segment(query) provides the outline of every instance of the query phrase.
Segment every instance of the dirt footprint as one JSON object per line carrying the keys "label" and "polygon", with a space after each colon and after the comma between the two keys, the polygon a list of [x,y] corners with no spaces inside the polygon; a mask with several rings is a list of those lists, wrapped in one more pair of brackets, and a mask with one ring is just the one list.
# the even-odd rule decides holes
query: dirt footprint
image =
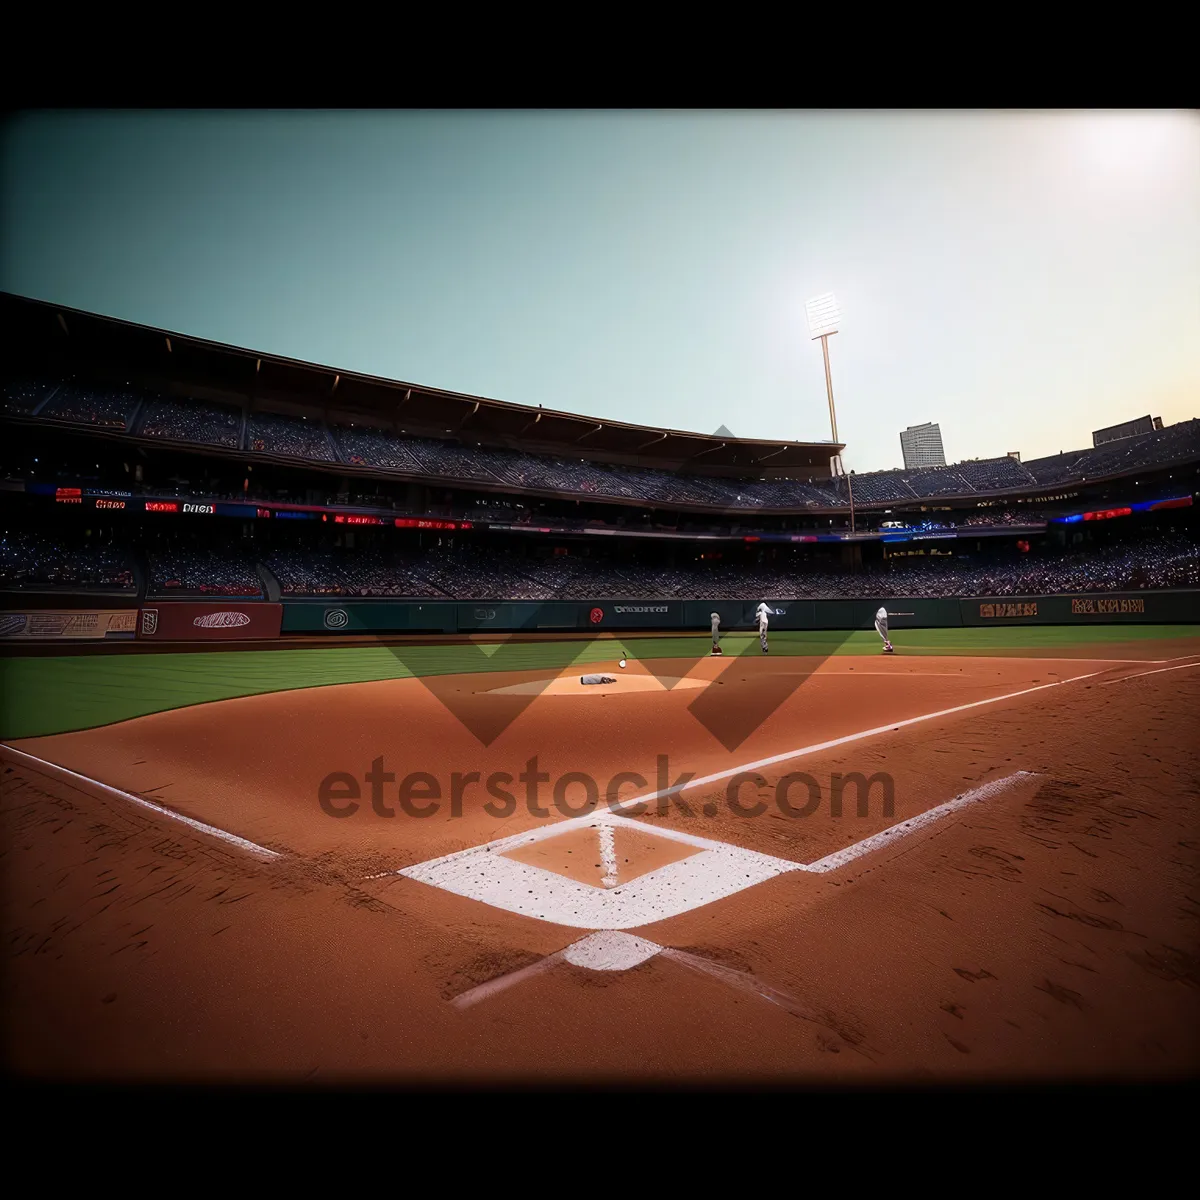
{"label": "dirt footprint", "polygon": [[1081,994],[1071,989],[1058,985],[1047,979],[1040,985],[1035,985],[1038,991],[1042,991],[1061,1003],[1072,1006],[1081,1011],[1086,1007]]}
{"label": "dirt footprint", "polygon": [[976,982],[986,979],[995,979],[998,978],[985,969],[981,969],[978,973],[974,973],[962,968],[953,968],[956,974],[965,980],[972,982]]}

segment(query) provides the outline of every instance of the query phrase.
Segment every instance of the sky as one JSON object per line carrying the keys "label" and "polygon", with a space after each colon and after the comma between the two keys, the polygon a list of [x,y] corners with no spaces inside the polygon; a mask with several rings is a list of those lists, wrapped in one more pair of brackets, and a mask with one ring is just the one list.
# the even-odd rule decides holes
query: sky
{"label": "sky", "polygon": [[1091,431],[1149,413],[1169,424],[1200,415],[1200,118],[1194,113],[1081,113],[553,112],[25,113],[9,120],[0,139],[0,287],[5,291],[254,350],[423,385],[616,420],[711,433],[724,423],[737,437],[830,440],[821,345],[808,337],[805,300],[832,291],[844,316],[829,349],[838,420],[848,470],[901,466],[900,429],[929,420],[940,422],[948,462],[1020,451],[1025,459],[1091,444]]}

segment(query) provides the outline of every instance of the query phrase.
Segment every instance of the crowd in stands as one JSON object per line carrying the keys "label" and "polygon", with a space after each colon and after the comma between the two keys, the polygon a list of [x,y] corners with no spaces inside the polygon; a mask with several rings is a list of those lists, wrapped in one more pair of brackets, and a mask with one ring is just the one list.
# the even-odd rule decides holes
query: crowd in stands
{"label": "crowd in stands", "polygon": [[1092,480],[1152,465],[1165,465],[1200,455],[1200,420],[1191,420],[1094,448],[1071,452],[1031,461],[1025,466],[1039,485],[1055,485]]}
{"label": "crowd in stands", "polygon": [[103,387],[81,384],[71,381],[56,389],[38,415],[42,418],[126,430],[130,428],[132,418],[139,404],[140,396],[130,387]]}
{"label": "crowd in stands", "polygon": [[407,557],[400,553],[367,555],[346,550],[277,553],[264,558],[264,564],[279,583],[283,596],[329,596],[362,597],[404,596],[413,597],[439,596],[444,594],[416,571]]}
{"label": "crowd in stands", "polygon": [[246,446],[248,450],[281,455],[314,461],[332,462],[336,460],[332,445],[324,427],[319,421],[273,413],[255,412],[247,417]]}
{"label": "crowd in stands", "polygon": [[817,508],[848,505],[852,491],[855,504],[897,503],[1057,484],[1069,479],[1093,478],[1200,455],[1200,421],[1192,421],[1111,446],[1024,464],[1009,456],[936,468],[884,471],[814,482],[787,480],[733,480],[683,475],[667,471],[557,458],[514,450],[430,439],[400,437],[365,428],[333,430],[343,460],[354,465],[468,482],[499,483],[522,489],[661,503],[727,507],[735,510]]}
{"label": "crowd in stands", "polygon": [[67,539],[18,530],[9,530],[0,535],[0,589],[72,588],[135,591],[136,585],[130,557],[125,550],[90,539]]}
{"label": "crowd in stands", "polygon": [[1051,514],[1030,509],[989,509],[967,515],[955,514],[953,524],[958,527],[993,527],[1011,525],[1035,525],[1044,523],[1049,520]]}
{"label": "crowd in stands", "polygon": [[[391,433],[365,426],[326,426],[321,420],[254,411],[247,414],[245,449],[252,452],[401,473],[428,479],[482,484],[603,499],[724,508],[732,511],[825,509],[848,505],[852,491],[855,504],[889,504],[1076,483],[1200,457],[1200,420],[1193,420],[1096,448],[1070,452],[1023,463],[1009,456],[922,469],[880,471],[809,482],[790,480],[733,480],[530,453],[522,450]],[[57,387],[38,415],[42,417],[128,430],[135,412],[144,399],[145,420],[141,422],[140,434],[232,448],[240,439],[241,412],[200,401],[143,397],[132,389],[72,382]],[[51,385],[19,380],[5,387],[4,410],[17,416],[30,414]]]}
{"label": "crowd in stands", "polygon": [[241,429],[241,414],[239,410],[191,399],[185,400],[158,397],[147,400],[139,432],[141,436],[237,449],[240,445]]}
{"label": "crowd in stands", "polygon": [[335,427],[333,431],[335,441],[339,444],[344,461],[349,465],[399,471],[411,474],[421,474],[422,465],[413,452],[411,440],[394,437],[379,431],[354,427]]}
{"label": "crowd in stands", "polygon": [[3,411],[12,415],[25,416],[31,414],[52,389],[52,385],[44,381],[25,379],[13,379],[5,383],[3,390]]}
{"label": "crowd in stands", "polygon": [[926,597],[1025,595],[1200,586],[1200,544],[1191,536],[1175,535],[1060,554],[1009,554],[999,557],[899,556],[853,571],[808,565],[798,558],[786,566],[728,565],[711,561],[672,567],[652,560],[626,561],[569,554],[539,559],[488,552],[477,546],[438,547],[421,556],[387,557],[367,553],[275,554],[265,562],[287,595],[387,596],[541,600],[613,597],[672,598],[713,595],[747,599],[769,595],[801,598]]}
{"label": "crowd in stands", "polygon": [[180,595],[219,595],[260,598],[264,594],[253,556],[232,550],[220,551],[172,548],[168,550],[151,550],[148,555],[150,573],[148,594],[157,596]]}
{"label": "crowd in stands", "polygon": [[[831,567],[820,556],[784,555],[773,563],[711,559],[672,565],[655,557],[627,558],[575,553],[537,557],[462,538],[424,550],[277,550],[261,558],[285,597],[316,596],[542,600],[614,597],[673,598],[713,595],[750,599],[766,595],[806,598],[1004,596],[1200,587],[1200,545],[1194,533],[1158,533],[1146,537],[1058,551],[1043,548],[1022,554],[1011,548],[986,554],[897,555],[851,570]],[[0,588],[136,589],[131,553],[93,538],[67,537],[12,530],[0,536]],[[254,553],[238,546],[217,550],[173,547],[148,551],[150,596],[264,596]]]}

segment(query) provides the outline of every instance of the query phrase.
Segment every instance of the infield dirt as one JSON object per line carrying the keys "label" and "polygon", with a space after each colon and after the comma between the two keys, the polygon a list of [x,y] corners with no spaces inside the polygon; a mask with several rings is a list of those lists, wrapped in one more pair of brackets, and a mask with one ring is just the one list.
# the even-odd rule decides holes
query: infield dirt
{"label": "infield dirt", "polygon": [[[786,690],[779,704],[732,754],[689,711],[696,689],[538,697],[485,749],[421,680],[397,680],[273,693],[155,714],[99,729],[17,742],[17,748],[283,853],[265,863],[157,815],[28,765],[4,764],[5,1058],[16,1072],[34,1078],[463,1081],[481,1080],[710,1081],[1093,1077],[1160,1078],[1193,1074],[1200,1065],[1200,768],[1200,669],[1141,675],[1151,664],[1085,662],[1065,653],[1056,658],[830,658],[796,688],[803,660],[726,660],[719,686],[735,712],[740,688]],[[826,876],[790,873],[637,931],[640,936],[724,965],[795,999],[791,1010],[658,955],[628,971],[594,972],[564,962],[460,1012],[449,999],[579,941],[581,931],[513,914],[394,874],[400,868],[558,819],[547,783],[538,794],[553,816],[490,817],[468,788],[457,815],[379,817],[368,802],[343,820],[325,815],[316,799],[320,781],[334,771],[362,777],[378,756],[395,775],[433,773],[448,799],[452,773],[520,771],[533,754],[546,774],[639,772],[654,786],[659,755],[678,773],[710,774],[817,743],[1032,688],[1042,688],[775,764],[740,793],[768,801],[760,817],[737,816],[724,802],[724,784],[682,794],[697,812],[640,817],[649,835],[659,823],[804,864],[1016,770],[1032,773],[1007,791]],[[801,769],[823,784],[835,771],[888,772],[894,783],[894,813],[819,810],[798,821],[771,808],[779,776]],[[454,677],[462,702],[494,705],[495,691],[539,675]],[[621,845],[631,873],[655,869],[666,850]],[[546,870],[594,872],[595,858]]]}

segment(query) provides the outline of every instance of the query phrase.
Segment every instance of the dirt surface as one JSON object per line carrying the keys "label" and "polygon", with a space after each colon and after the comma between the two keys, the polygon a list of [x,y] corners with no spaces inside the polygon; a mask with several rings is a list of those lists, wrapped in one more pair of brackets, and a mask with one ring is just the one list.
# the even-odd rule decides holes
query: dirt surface
{"label": "dirt surface", "polygon": [[[91,731],[16,742],[17,748],[278,853],[269,860],[50,768],[4,764],[5,1061],[31,1078],[465,1082],[475,1080],[705,1081],[1173,1077],[1200,1069],[1200,671],[1189,664],[1111,661],[1155,657],[1146,645],[1104,648],[1107,659],[907,656],[703,660],[694,669],[711,687],[640,687],[599,696],[498,694],[493,690],[547,679],[541,672],[399,680],[291,691],[194,706]],[[662,827],[807,865],[989,783],[1028,771],[993,795],[825,874],[790,872],[634,931],[652,955],[626,970],[593,970],[568,961],[584,931],[512,913],[394,872],[579,813],[585,784],[553,789],[571,771],[592,777],[602,795],[619,771],[642,775],[651,793],[689,771],[700,778],[744,768],[757,773],[735,795],[766,810],[747,817],[728,804],[728,779],[700,785],[639,819],[645,835],[619,830],[613,848],[622,885],[648,873],[685,867],[703,857],[654,836]],[[592,888],[601,863],[588,837],[569,833],[506,856]],[[470,773],[518,775],[538,757],[537,816],[518,780],[512,816],[486,813],[488,794]],[[892,815],[875,792],[864,815],[849,792],[840,817],[832,809],[833,773],[892,776]],[[778,811],[779,779],[801,770],[817,782],[821,802],[803,818]],[[397,801],[401,779],[417,771],[433,776],[442,804],[433,816],[408,815]],[[321,810],[321,781],[336,771],[359,781],[359,809],[340,819]],[[454,998],[567,949],[562,959],[461,1009]],[[397,779],[381,781],[379,813],[364,778],[375,760]]]}

